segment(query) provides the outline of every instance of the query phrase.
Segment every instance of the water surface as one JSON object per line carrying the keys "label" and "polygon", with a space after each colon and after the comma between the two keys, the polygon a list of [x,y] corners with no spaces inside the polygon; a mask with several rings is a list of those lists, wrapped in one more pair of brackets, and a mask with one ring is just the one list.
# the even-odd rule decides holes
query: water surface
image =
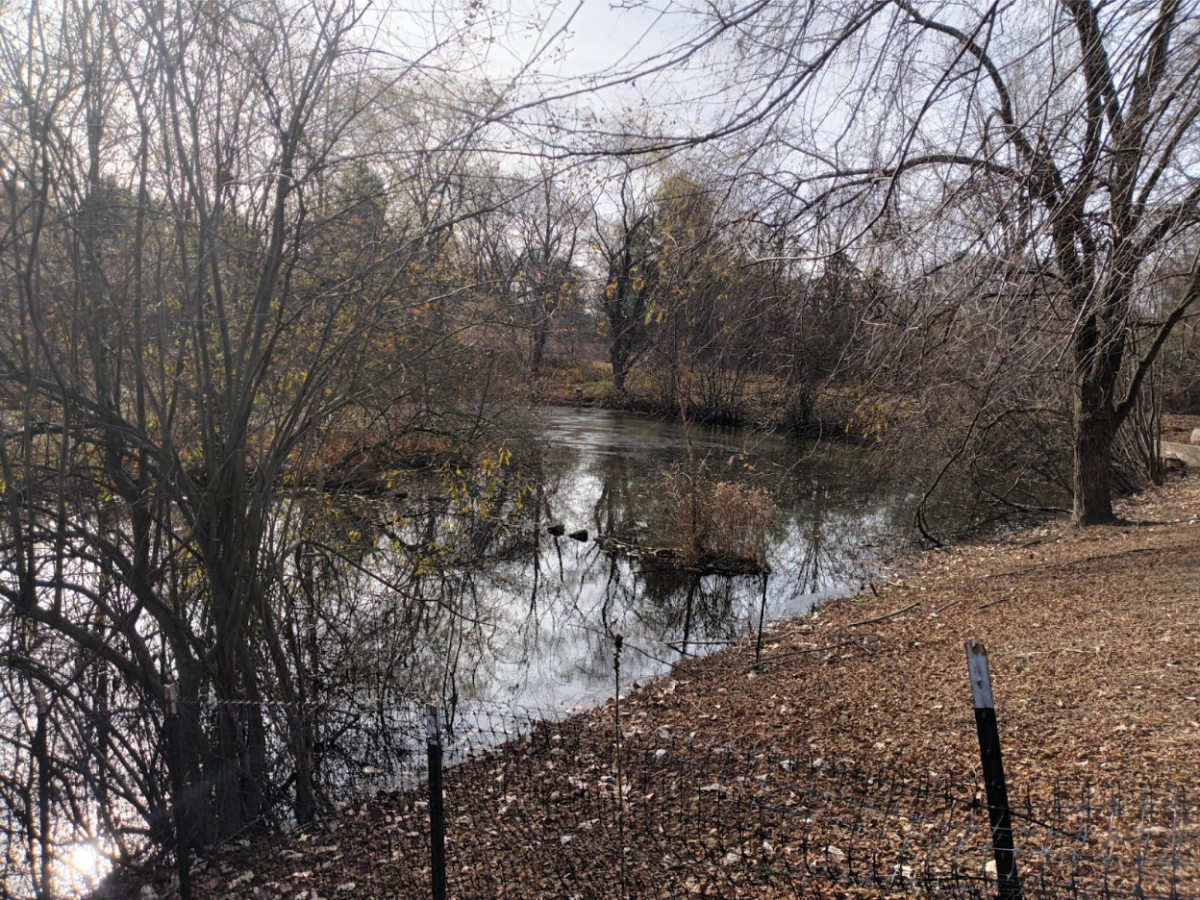
{"label": "water surface", "polygon": [[[522,705],[564,707],[601,701],[615,692],[613,635],[622,634],[621,684],[658,675],[683,656],[703,653],[756,631],[760,622],[805,613],[822,600],[857,588],[874,560],[911,540],[911,492],[873,473],[862,450],[806,444],[743,430],[682,424],[605,410],[548,409],[538,415],[545,448],[539,480],[538,549],[510,560],[491,571],[495,619],[486,643],[493,659],[477,659],[474,674],[463,686],[468,694]],[[606,554],[595,541],[596,535],[615,535],[654,544],[662,518],[664,473],[704,471],[709,478],[739,482],[771,491],[778,507],[767,540],[768,575],[699,575],[651,561]],[[589,541],[547,535],[543,526],[557,520],[569,531],[587,529]]]}

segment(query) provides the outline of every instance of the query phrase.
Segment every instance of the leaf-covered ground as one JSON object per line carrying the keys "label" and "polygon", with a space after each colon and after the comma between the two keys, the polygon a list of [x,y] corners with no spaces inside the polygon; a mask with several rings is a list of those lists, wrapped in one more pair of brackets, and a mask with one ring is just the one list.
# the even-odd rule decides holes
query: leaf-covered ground
{"label": "leaf-covered ground", "polygon": [[[1200,773],[1200,479],[1191,474],[1121,503],[1127,524],[1079,530],[1059,521],[996,540],[965,544],[911,558],[857,597],[832,602],[810,616],[781,624],[767,639],[756,662],[755,640],[676,668],[669,677],[631,691],[620,703],[623,740],[622,772],[613,772],[614,709],[611,704],[545,730],[526,745],[447,772],[447,795],[451,800],[451,896],[884,896],[886,887],[824,878],[830,871],[854,871],[854,836],[881,804],[852,802],[855,828],[826,811],[818,824],[815,802],[780,772],[796,765],[827,778],[816,791],[849,799],[855,783],[821,774],[850,768],[909,773],[897,789],[916,809],[873,825],[874,861],[858,863],[912,875],[906,859],[958,867],[973,838],[944,805],[927,806],[940,784],[971,784],[978,775],[979,757],[964,651],[966,640],[981,640],[988,649],[1008,779],[1031,797],[1051,798],[1057,784],[1096,784],[1108,789],[1146,784],[1192,786]],[[418,795],[388,794],[358,806],[318,830],[219,855],[196,874],[196,898],[296,898],[427,896],[424,810]],[[1194,843],[1170,876],[1185,895],[1200,895]],[[170,896],[171,889],[162,878],[156,884],[116,885],[111,896]],[[1139,840],[1177,827],[1168,823],[1148,828],[1143,804]],[[755,828],[731,822],[749,809]],[[614,814],[616,792],[625,794],[621,817]],[[710,747],[742,749],[713,757]],[[942,840],[921,843],[920,829]]]}

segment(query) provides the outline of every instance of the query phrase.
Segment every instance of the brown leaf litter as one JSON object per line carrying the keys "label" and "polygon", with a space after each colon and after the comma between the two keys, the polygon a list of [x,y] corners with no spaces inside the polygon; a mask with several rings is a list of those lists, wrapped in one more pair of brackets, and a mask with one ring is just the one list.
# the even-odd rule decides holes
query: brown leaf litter
{"label": "brown leaf litter", "polygon": [[[777,778],[782,763],[918,773],[925,787],[978,782],[979,756],[963,643],[982,640],[988,650],[1008,780],[1034,795],[1065,779],[1104,785],[1193,784],[1200,764],[1200,479],[1189,475],[1121,502],[1123,524],[1079,530],[1060,520],[1026,531],[929,552],[905,561],[859,596],[837,600],[768,634],[758,660],[753,637],[724,652],[676,666],[671,674],[620,699],[623,770],[614,770],[612,704],[540,730],[517,752],[500,752],[446,772],[453,896],[601,897],[541,858],[576,861],[597,884],[623,882],[629,896],[885,896],[886,890],[825,879],[830,872],[853,869],[852,835],[830,817],[820,840],[788,838],[795,809],[807,802]],[[420,896],[428,890],[427,815],[419,794],[383,794],[313,831],[219,854],[197,875],[195,897],[323,898]],[[895,870],[910,875],[903,861],[911,824],[904,816],[875,827],[876,853],[898,853]],[[686,756],[706,754],[715,774],[708,783],[685,781]],[[754,831],[728,824],[736,803],[758,815]],[[1197,890],[1193,857],[1174,877]],[[652,818],[650,811],[676,804],[677,817]],[[760,871],[785,872],[783,880],[754,880]],[[856,806],[857,835],[871,806]],[[148,889],[159,897],[172,893],[162,880]],[[942,823],[942,835],[967,840]]]}

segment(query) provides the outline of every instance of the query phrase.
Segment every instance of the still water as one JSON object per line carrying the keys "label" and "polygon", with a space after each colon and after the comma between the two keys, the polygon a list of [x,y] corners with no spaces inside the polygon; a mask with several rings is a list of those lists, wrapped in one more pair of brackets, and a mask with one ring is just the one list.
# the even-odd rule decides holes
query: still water
{"label": "still water", "polygon": [[[323,745],[318,781],[330,798],[409,784],[422,777],[422,714],[426,702],[439,700],[450,714],[447,762],[456,762],[477,745],[502,742],[533,719],[556,718],[577,707],[601,703],[618,689],[613,666],[614,636],[623,636],[619,690],[667,671],[675,662],[717,649],[785,616],[805,613],[824,598],[857,589],[875,561],[911,541],[911,492],[869,468],[867,453],[831,446],[818,447],[742,430],[687,426],[605,410],[543,409],[512,443],[524,493],[521,507],[494,529],[464,513],[465,495],[447,495],[446,485],[409,483],[412,500],[365,500],[332,510],[325,500],[294,504],[297,521],[312,507],[306,539],[334,546],[342,534],[359,536],[360,555],[341,554],[342,565],[299,554],[278,585],[283,609],[292,595],[321,597],[304,627],[314,649],[313,672],[331,676],[329,694],[313,705],[313,732]],[[649,547],[669,545],[673,510],[666,487],[670,478],[725,483],[768,492],[773,499],[765,541],[766,574],[702,574],[606,550],[597,535]],[[111,847],[98,834],[99,818],[64,823],[56,876],[63,896],[85,891],[106,870]],[[272,735],[287,735],[290,721],[284,705],[266,704],[261,712]],[[11,883],[26,884],[28,869],[9,873]],[[279,781],[287,777],[288,756],[281,754]],[[565,533],[555,538],[547,527],[556,522]],[[586,529],[587,541],[568,536]]]}
{"label": "still water", "polygon": [[[556,718],[576,707],[601,703],[615,692],[614,636],[623,636],[619,690],[667,671],[675,662],[725,646],[782,617],[805,613],[824,598],[857,589],[875,561],[911,542],[911,491],[869,467],[868,453],[826,445],[818,447],[743,430],[700,427],[599,410],[544,409],[510,442],[516,451],[503,479],[522,484],[519,507],[510,495],[490,521],[469,491],[454,493],[443,480],[417,475],[403,486],[412,499],[351,497],[341,508],[322,495],[281,499],[280,532],[288,546],[334,547],[339,552],[292,552],[275,588],[282,615],[292,615],[304,639],[298,661],[309,666],[314,684],[329,679],[310,705],[314,743],[322,746],[316,779],[327,797],[341,797],[420,780],[423,756],[421,721],[426,702],[442,700],[453,740],[446,759],[453,763],[478,743],[499,743],[533,719]],[[605,550],[597,535],[650,547],[668,547],[679,508],[668,500],[670,480],[677,484],[720,483],[770,493],[764,575],[704,574]],[[63,819],[55,875],[62,895],[78,894],[96,882],[114,851],[100,825],[117,819],[75,812]],[[259,711],[274,747],[284,748],[294,720],[287,704],[266,702]],[[143,715],[148,728],[128,730],[129,747],[155,727],[153,710],[113,703],[135,725]],[[28,885],[33,862],[0,874],[0,885]],[[8,726],[31,719],[33,703],[10,705]],[[281,751],[275,783],[287,782],[290,756]],[[129,815],[131,834],[141,834],[138,816]],[[555,538],[547,527],[557,522],[565,533]],[[80,797],[92,789],[91,783],[74,786]],[[586,529],[586,541],[568,536]]]}
{"label": "still water", "polygon": [[[655,676],[686,655],[705,653],[757,630],[759,622],[805,613],[821,600],[857,589],[874,561],[911,541],[912,492],[870,470],[861,451],[825,445],[817,446],[744,430],[681,424],[604,410],[549,409],[538,414],[544,451],[540,475],[537,551],[519,554],[491,571],[494,613],[463,688],[476,699],[546,709],[599,702],[614,692],[613,635],[623,635],[622,684]],[[776,504],[768,534],[766,575],[700,575],[650,561],[605,553],[595,536],[612,535],[653,545],[662,511],[665,472],[702,471],[711,479],[737,482],[771,491]],[[587,542],[547,534],[546,523],[561,522],[568,532],[587,529]]]}

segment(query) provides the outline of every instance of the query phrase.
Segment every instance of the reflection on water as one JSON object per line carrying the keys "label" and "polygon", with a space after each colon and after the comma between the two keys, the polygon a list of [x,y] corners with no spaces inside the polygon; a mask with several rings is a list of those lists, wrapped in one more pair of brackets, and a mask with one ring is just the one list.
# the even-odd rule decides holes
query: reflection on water
{"label": "reflection on water", "polygon": [[[910,496],[872,474],[854,451],[806,448],[786,440],[591,410],[550,410],[513,446],[518,452],[512,465],[467,465],[403,483],[410,499],[311,490],[274,498],[271,533],[260,550],[274,574],[263,582],[263,606],[278,629],[277,658],[250,657],[264,694],[252,699],[219,697],[211,682],[193,679],[194,693],[173,703],[175,720],[210,738],[231,722],[250,724],[262,744],[261,780],[279,799],[271,810],[282,822],[303,768],[314,806],[414,777],[422,758],[420,719],[426,702],[441,700],[454,730],[474,728],[501,735],[495,716],[536,716],[602,701],[614,692],[613,636],[623,635],[622,687],[666,671],[672,663],[746,636],[764,620],[805,612],[823,597],[855,586],[865,560],[900,545],[908,532]],[[78,889],[105,867],[102,856],[136,857],[148,836],[160,842],[170,829],[172,789],[164,754],[164,706],[120,679],[98,654],[82,654],[70,637],[8,626],[7,640],[68,673],[72,688],[47,699],[11,665],[0,682],[0,766],[15,775],[0,794],[0,845],[33,819],[32,793],[52,768],[62,790],[42,790],[37,807],[52,818],[54,879],[65,893]],[[669,544],[673,510],[665,485],[671,472],[769,490],[778,505],[767,531],[767,576],[704,575],[603,552],[596,535],[652,546]],[[87,545],[64,540],[36,548],[46,561],[40,603],[59,603],[87,627],[110,620],[93,607],[141,612],[124,583],[97,570]],[[209,640],[203,576],[182,560],[179,579],[169,584],[190,634]],[[222,756],[197,742],[202,763],[180,796],[200,796],[240,776],[239,757]],[[34,862],[0,871],[0,894],[27,894]],[[143,636],[172,679],[166,640],[148,616]],[[131,543],[130,524],[115,518],[80,530]],[[45,734],[55,734],[56,762],[44,766],[28,751]],[[286,698],[273,678],[290,678],[293,696]],[[13,590],[13,574],[0,568],[0,586]],[[564,525],[562,537],[548,533],[552,523]],[[568,536],[586,528],[586,542]]]}
{"label": "reflection on water", "polygon": [[[181,836],[185,845],[316,817],[348,796],[421,778],[424,704],[440,701],[449,729],[451,762],[473,745],[508,741],[514,726],[603,699],[688,657],[748,636],[763,622],[805,612],[818,600],[855,587],[869,561],[906,543],[914,497],[867,465],[863,453],[836,447],[814,448],[746,431],[692,427],[603,411],[548,410],[507,445],[483,442],[435,471],[389,470],[379,489],[309,487],[265,495],[261,516],[270,526],[255,549],[254,614],[214,602],[216,588],[186,529],[165,518],[162,544],[139,539],[134,520],[89,502],[65,531],[52,503],[33,505],[19,524],[35,527],[27,549],[39,568],[32,580],[19,581],[12,520],[1,520],[0,593],[25,601],[24,585],[70,626],[36,629],[12,614],[0,628],[11,662],[0,674],[0,855],[0,896],[31,896],[35,873],[47,873],[59,896],[78,891],[115,857],[130,861]],[[686,518],[685,526],[754,522],[754,535],[763,517],[739,517],[732,508],[749,496],[770,517],[764,540],[765,575],[716,575],[682,571],[655,560],[607,554],[597,535],[644,547],[672,547],[694,495],[705,498],[715,515]],[[142,594],[111,558],[153,544],[157,564],[141,574],[158,580]],[[243,639],[235,661],[223,668],[209,662],[231,647],[214,625],[224,614]],[[624,637],[619,685],[613,674],[614,636]],[[123,642],[147,660],[121,667]]]}
{"label": "reflection on water", "polygon": [[[868,472],[859,454],[839,448],[815,450],[784,439],[737,430],[691,427],[608,411],[555,409],[540,414],[546,448],[538,475],[536,544],[489,568],[475,584],[489,595],[490,623],[476,646],[490,654],[459,673],[458,695],[542,707],[597,702],[614,691],[611,635],[624,635],[623,681],[643,679],[662,672],[683,653],[699,653],[755,631],[761,615],[768,621],[808,611],[816,602],[852,587],[873,555],[902,544],[910,520],[901,491]],[[765,487],[774,494],[779,510],[769,534],[769,576],[697,575],[654,562],[605,554],[593,539],[598,534],[651,543],[662,526],[662,476],[673,467],[702,467],[711,477]],[[546,524],[561,521],[568,531],[588,529],[587,543],[546,534]]]}

